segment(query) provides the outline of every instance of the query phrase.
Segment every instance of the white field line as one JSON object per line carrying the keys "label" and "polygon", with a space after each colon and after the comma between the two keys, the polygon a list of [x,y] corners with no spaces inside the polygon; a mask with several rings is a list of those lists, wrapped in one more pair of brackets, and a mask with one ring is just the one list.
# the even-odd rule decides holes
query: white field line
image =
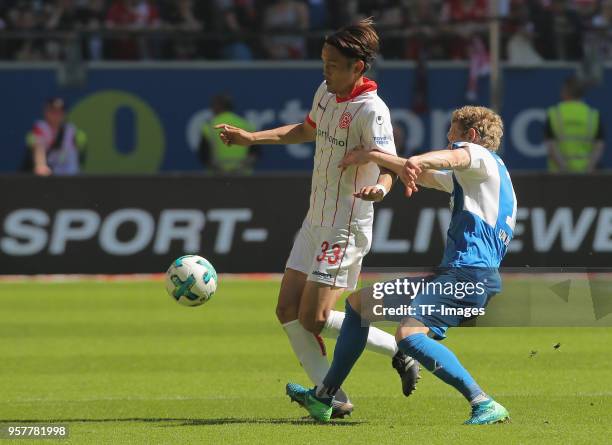
{"label": "white field line", "polygon": [[[154,281],[164,281],[165,273],[156,273],[154,274],[72,274],[8,275],[0,275],[0,283],[13,283],[34,282],[56,283],[87,282],[131,282]],[[280,281],[282,274],[274,273],[240,273],[236,274],[219,274],[219,281],[246,280],[258,281],[263,280],[271,280]]]}

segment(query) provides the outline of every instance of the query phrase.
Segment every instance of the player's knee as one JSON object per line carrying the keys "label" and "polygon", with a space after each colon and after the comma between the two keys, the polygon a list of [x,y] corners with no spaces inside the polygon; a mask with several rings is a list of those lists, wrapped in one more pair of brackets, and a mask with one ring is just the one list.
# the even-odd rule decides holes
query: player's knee
{"label": "player's knee", "polygon": [[276,307],[276,314],[277,318],[281,324],[287,323],[294,320],[298,319],[298,309],[295,305],[284,303],[279,302]]}
{"label": "player's knee", "polygon": [[315,335],[319,335],[325,325],[326,321],[326,317],[322,314],[318,314],[313,316],[312,314],[300,314],[299,320],[304,329],[311,333]]}
{"label": "player's knee", "polygon": [[347,299],[348,302],[353,310],[358,313],[361,313],[361,300],[359,292],[360,291],[356,291],[351,294]]}
{"label": "player's knee", "polygon": [[410,319],[407,321],[403,321],[401,325],[397,329],[395,335],[395,339],[398,343],[405,338],[415,334],[428,334],[429,329],[420,322],[414,319]]}

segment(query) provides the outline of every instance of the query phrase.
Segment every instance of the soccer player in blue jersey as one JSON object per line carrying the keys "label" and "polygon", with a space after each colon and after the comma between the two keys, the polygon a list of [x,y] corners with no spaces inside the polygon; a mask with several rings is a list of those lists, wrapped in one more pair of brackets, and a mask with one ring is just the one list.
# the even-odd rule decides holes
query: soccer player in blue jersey
{"label": "soccer player in blue jersey", "polygon": [[465,320],[464,314],[481,314],[489,299],[502,289],[498,269],[513,235],[517,207],[516,198],[508,171],[497,153],[503,131],[502,120],[496,113],[485,107],[467,106],[454,111],[448,136],[449,148],[405,159],[380,152],[356,149],[348,153],[340,164],[340,168],[372,161],[398,174],[406,186],[406,194],[409,198],[421,186],[451,193],[452,218],[448,229],[446,246],[441,264],[436,273],[426,279],[405,278],[420,290],[413,295],[400,294],[401,286],[379,284],[353,293],[347,300],[345,317],[335,349],[332,365],[321,386],[309,390],[291,382],[287,386],[287,394],[300,394],[305,400],[303,405],[316,420],[329,421],[334,393],[345,380],[365,346],[374,306],[387,317],[400,322],[395,335],[399,350],[415,358],[437,377],[461,392],[470,404],[473,412],[465,424],[486,424],[502,422],[510,418],[508,411],[484,392],[451,351],[436,340],[445,338],[447,329]]}

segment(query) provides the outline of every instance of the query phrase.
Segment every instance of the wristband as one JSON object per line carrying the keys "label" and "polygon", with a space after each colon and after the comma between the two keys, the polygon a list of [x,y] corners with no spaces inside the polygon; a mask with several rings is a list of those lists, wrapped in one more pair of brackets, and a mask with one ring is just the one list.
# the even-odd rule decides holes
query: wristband
{"label": "wristband", "polygon": [[379,190],[383,192],[383,197],[387,195],[388,191],[384,185],[382,184],[376,184],[374,187]]}

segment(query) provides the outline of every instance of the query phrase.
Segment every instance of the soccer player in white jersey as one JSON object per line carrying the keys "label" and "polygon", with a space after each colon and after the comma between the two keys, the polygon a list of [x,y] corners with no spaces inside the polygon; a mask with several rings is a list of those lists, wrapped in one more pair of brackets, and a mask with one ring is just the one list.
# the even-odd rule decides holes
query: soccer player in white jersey
{"label": "soccer player in white jersey", "polygon": [[[380,201],[390,189],[396,177],[394,173],[372,162],[343,169],[338,168],[339,163],[350,149],[361,145],[366,150],[378,150],[392,155],[396,155],[389,110],[377,93],[377,84],[364,76],[378,52],[379,40],[370,19],[342,28],[326,38],[322,51],[324,81],[315,92],[311,109],[302,123],[251,133],[229,125],[217,125],[224,143],[245,145],[260,144],[292,144],[316,141],[309,209],[289,256],[281,286],[276,312],[297,357],[314,385],[320,385],[329,368],[322,336],[337,338],[345,313],[333,310],[343,291],[355,289],[363,260],[370,248],[373,218],[373,201]],[[418,363],[397,349],[393,336],[381,330],[372,328],[367,340],[368,348],[392,357],[392,365],[400,374],[403,392],[407,396],[414,390],[418,376]],[[352,405],[344,392],[339,389],[333,408],[333,417],[342,417],[352,411]],[[300,395],[294,395],[294,400],[301,404]]]}
{"label": "soccer player in white jersey", "polygon": [[[363,350],[369,330],[369,322],[380,315],[400,323],[395,334],[399,349],[417,360],[437,377],[459,391],[471,405],[472,413],[466,424],[486,424],[502,422],[509,418],[508,411],[484,392],[451,351],[437,341],[445,338],[448,327],[457,326],[463,321],[482,314],[490,298],[501,290],[501,280],[498,269],[513,235],[516,217],[517,203],[510,176],[503,162],[496,153],[503,133],[502,119],[489,108],[468,106],[457,110],[452,115],[448,149],[435,151],[405,159],[377,151],[353,150],[342,160],[341,166],[362,165],[367,162],[374,162],[398,174],[406,186],[407,196],[418,190],[417,185],[437,189],[451,194],[452,216],[448,230],[446,246],[440,267],[428,278],[405,278],[401,286],[394,286],[395,280],[355,292],[347,299],[346,314],[336,346],[331,367],[322,384],[316,388],[305,392],[303,405],[315,419],[327,422],[330,418],[334,393],[343,383]],[[291,389],[303,394],[305,388],[290,382]]]}

